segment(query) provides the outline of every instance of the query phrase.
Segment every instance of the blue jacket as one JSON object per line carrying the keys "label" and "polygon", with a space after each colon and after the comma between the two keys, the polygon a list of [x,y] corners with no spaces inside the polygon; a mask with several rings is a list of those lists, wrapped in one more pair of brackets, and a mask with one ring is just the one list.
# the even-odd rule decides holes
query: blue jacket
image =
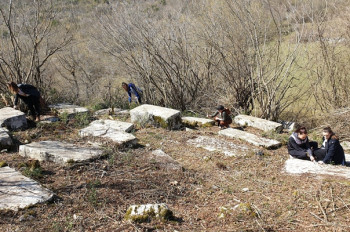
{"label": "blue jacket", "polygon": [[342,164],[340,165],[345,165],[345,156],[344,151],[341,145],[340,144],[339,140],[336,135],[332,135],[330,139],[325,143],[326,155],[324,159],[323,158],[323,162],[329,164],[329,163],[333,163],[337,165]]}
{"label": "blue jacket", "polygon": [[128,86],[128,90],[127,92],[129,97],[128,99],[130,103],[132,100],[132,94],[134,94],[137,98],[139,102],[141,102],[141,98],[140,94],[141,90],[134,85],[133,83],[129,83]]}

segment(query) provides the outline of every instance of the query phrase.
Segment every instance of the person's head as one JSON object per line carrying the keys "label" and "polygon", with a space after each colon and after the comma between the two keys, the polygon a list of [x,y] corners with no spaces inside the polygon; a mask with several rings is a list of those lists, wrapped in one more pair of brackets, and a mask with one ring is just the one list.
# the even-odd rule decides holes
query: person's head
{"label": "person's head", "polygon": [[221,112],[225,109],[224,106],[220,105],[216,108],[219,112]]}
{"label": "person's head", "polygon": [[15,94],[18,93],[19,89],[16,83],[12,82],[10,82],[9,84],[8,82],[8,87],[11,93]]}
{"label": "person's head", "polygon": [[330,127],[326,127],[324,128],[323,129],[323,135],[327,140],[334,134],[331,128]]}
{"label": "person's head", "polygon": [[307,137],[307,129],[305,127],[301,126],[299,127],[298,127],[296,131],[294,132],[298,134],[298,138],[302,140],[305,140]]}
{"label": "person's head", "polygon": [[122,86],[126,91],[128,91],[128,84],[124,82],[123,81]]}

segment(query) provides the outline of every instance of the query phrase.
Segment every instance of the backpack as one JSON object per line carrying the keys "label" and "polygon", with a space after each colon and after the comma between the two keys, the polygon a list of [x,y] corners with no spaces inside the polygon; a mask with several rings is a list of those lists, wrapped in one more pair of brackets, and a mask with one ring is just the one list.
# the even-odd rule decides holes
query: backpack
{"label": "backpack", "polygon": [[231,115],[231,111],[227,108],[225,108],[224,111],[229,115]]}

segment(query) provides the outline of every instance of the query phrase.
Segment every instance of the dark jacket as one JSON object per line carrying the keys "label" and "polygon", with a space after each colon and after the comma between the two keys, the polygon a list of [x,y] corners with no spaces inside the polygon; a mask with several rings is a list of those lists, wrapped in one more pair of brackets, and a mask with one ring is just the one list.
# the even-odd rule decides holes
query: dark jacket
{"label": "dark jacket", "polygon": [[338,164],[345,165],[345,156],[344,151],[341,145],[337,136],[333,134],[330,138],[325,144],[326,154],[325,158],[323,160],[324,163],[331,164],[329,163],[333,164],[340,165]]}
{"label": "dark jacket", "polygon": [[221,119],[224,121],[232,121],[232,119],[228,112],[228,109],[224,109],[222,113],[221,113],[218,111],[217,111],[212,115],[211,116],[212,118],[218,115],[219,114]]}
{"label": "dark jacket", "polygon": [[312,154],[311,148],[310,146],[308,137],[307,136],[305,140],[300,140],[298,137],[297,133],[294,133],[290,136],[289,141],[287,146],[288,150],[288,153],[292,156],[299,159],[308,159]]}
{"label": "dark jacket", "polygon": [[40,95],[40,93],[37,88],[31,85],[27,84],[18,84],[19,89],[26,94],[30,95],[28,96],[23,96],[19,94],[16,94],[15,99],[14,105],[15,104],[16,106],[18,102],[18,98],[22,99],[25,103],[30,96],[31,96],[39,99]]}
{"label": "dark jacket", "polygon": [[141,97],[142,91],[138,88],[132,83],[129,83],[128,86],[128,90],[127,92],[129,97],[128,99],[131,104],[132,98],[132,94],[134,94],[137,98],[139,103],[141,103]]}

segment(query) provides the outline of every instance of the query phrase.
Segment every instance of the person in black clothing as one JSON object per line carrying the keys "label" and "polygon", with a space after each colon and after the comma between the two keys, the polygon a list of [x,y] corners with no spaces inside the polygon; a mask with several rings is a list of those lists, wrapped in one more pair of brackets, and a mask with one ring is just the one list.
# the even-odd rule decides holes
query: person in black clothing
{"label": "person in black clothing", "polygon": [[15,110],[17,107],[19,97],[28,107],[32,116],[35,121],[40,121],[40,93],[37,88],[31,85],[27,84],[17,84],[13,82],[12,82],[8,84],[8,87],[11,92],[16,95],[15,98],[14,106]]}
{"label": "person in black clothing", "polygon": [[323,129],[323,142],[322,146],[314,151],[314,155],[315,155],[317,160],[319,160],[318,163],[323,164],[325,164],[345,165],[345,156],[344,151],[341,145],[340,144],[338,136],[336,136],[330,127],[327,127]]}
{"label": "person in black clothing", "polygon": [[309,142],[308,136],[307,135],[307,131],[305,127],[300,127],[294,132],[293,132],[289,139],[288,146],[288,152],[292,157],[300,159],[310,160],[314,162],[315,158],[313,154],[312,149],[316,149],[318,145],[317,142]]}

